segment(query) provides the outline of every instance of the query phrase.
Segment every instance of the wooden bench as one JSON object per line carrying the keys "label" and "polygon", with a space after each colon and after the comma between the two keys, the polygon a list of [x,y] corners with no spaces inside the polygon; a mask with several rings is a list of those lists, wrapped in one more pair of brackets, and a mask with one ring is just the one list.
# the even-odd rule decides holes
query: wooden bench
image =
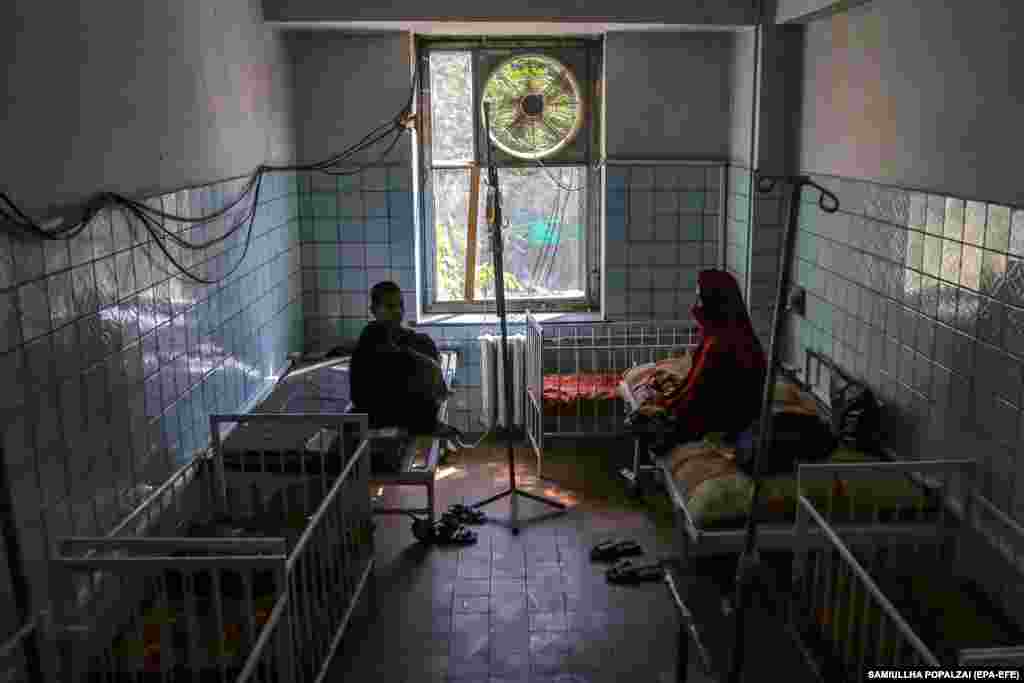
{"label": "wooden bench", "polygon": [[[369,479],[373,489],[391,486],[424,486],[427,496],[426,507],[389,507],[374,505],[375,514],[424,514],[432,525],[436,521],[434,485],[437,467],[445,452],[444,440],[431,436],[410,437],[394,434],[394,429],[369,430],[368,437],[371,443],[371,463],[374,451],[393,455],[395,447],[401,450],[398,466],[394,471],[373,471]],[[229,459],[228,469],[296,475],[319,474],[319,459],[308,457],[320,448],[331,448],[329,439],[319,439],[317,433],[280,427],[275,432],[272,446],[263,430],[253,430],[245,424],[231,434],[232,450],[246,454]],[[296,387],[297,391],[276,391],[254,412],[275,413],[323,413],[325,404],[351,414],[352,403],[348,398],[348,378],[321,374],[339,372],[347,375],[348,357],[328,359],[311,355],[291,372],[286,381],[304,382],[306,387]],[[455,349],[440,350],[442,373],[446,386],[451,387],[457,369],[458,353]],[[440,405],[438,419],[443,422],[447,420],[447,400]],[[327,462],[328,474],[338,474],[341,463]],[[321,380],[330,377],[325,388],[315,378],[319,375]],[[275,453],[270,459],[261,456],[268,452]]]}
{"label": "wooden bench", "polygon": [[[437,467],[445,452],[445,445],[440,438],[431,436],[406,437],[399,439],[388,434],[389,430],[370,430],[371,449],[378,448],[385,449],[398,448],[402,450],[397,470],[393,472],[371,471],[370,482],[372,487],[377,488],[392,486],[421,486],[426,489],[427,501],[426,507],[390,507],[374,504],[374,513],[379,514],[425,514],[432,525],[436,520],[435,505],[435,479]],[[440,351],[443,377],[446,385],[450,388],[457,369],[458,352],[450,350]],[[440,405],[438,419],[443,422],[447,420],[447,400]],[[375,451],[371,450],[371,462]],[[353,407],[349,404],[348,412]]]}

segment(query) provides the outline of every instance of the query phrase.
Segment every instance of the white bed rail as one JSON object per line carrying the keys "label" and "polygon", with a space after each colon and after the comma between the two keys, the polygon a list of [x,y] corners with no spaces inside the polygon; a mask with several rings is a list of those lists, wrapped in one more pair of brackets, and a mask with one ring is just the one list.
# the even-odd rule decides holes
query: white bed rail
{"label": "white bed rail", "polygon": [[39,647],[31,643],[32,639],[39,639],[39,627],[36,619],[32,619],[28,623],[24,624],[0,645],[0,683],[37,683],[30,670],[28,647]]}
{"label": "white bed rail", "polygon": [[[882,576],[886,571],[890,551],[900,547],[914,549],[915,564],[937,562],[948,568],[969,558],[962,557],[978,527],[950,508],[952,485],[960,477],[962,498],[967,501],[965,518],[972,521],[971,509],[975,509],[977,464],[974,460],[951,461],[893,462],[844,465],[843,479],[874,478],[886,475],[901,475],[931,490],[936,527],[931,537],[902,538],[897,523],[879,521],[877,511],[872,515],[874,523],[866,527],[849,528],[829,520],[833,507],[830,498],[823,513],[801,492],[798,501],[794,555],[791,617],[802,636],[830,649],[834,662],[861,681],[867,668],[911,666],[938,666],[942,664],[880,588],[873,576]],[[956,664],[964,666],[1020,666],[1024,661],[1024,646],[987,647],[956,650]],[[808,465],[800,467],[801,482],[827,479],[830,473],[821,466]],[[824,537],[828,544],[811,543],[814,534]],[[926,546],[935,550],[935,554],[921,551]],[[953,576],[961,575],[954,567]]]}
{"label": "white bed rail", "polygon": [[[319,681],[325,678],[328,665],[374,570],[366,415],[211,415],[213,453],[195,463],[188,481],[201,495],[205,523],[247,524],[244,515],[254,511],[281,526],[281,534],[263,536],[250,528],[251,537],[117,537],[61,539],[52,563],[55,601],[54,623],[65,672],[75,672],[75,679],[132,680],[148,673],[162,680],[206,676],[218,681]],[[296,473],[264,467],[258,476],[225,468],[224,427],[239,424],[261,428],[268,437],[265,450],[258,455],[245,448],[242,459],[266,463],[275,453],[296,453],[320,466]],[[178,497],[150,495],[148,505],[161,508],[181,499],[181,489],[169,487]],[[137,522],[157,515],[142,507],[132,515]],[[143,527],[130,523],[121,525],[126,533]],[[354,432],[355,439],[329,437]],[[170,533],[180,533],[184,519]]]}
{"label": "white bed rail", "polygon": [[528,311],[526,318],[526,432],[538,459],[538,477],[546,437],[578,438],[598,436],[617,436],[625,433],[623,402],[620,397],[607,401],[575,401],[570,414],[545,414],[544,377],[551,374],[612,373],[621,374],[632,367],[661,360],[684,351],[692,350],[697,344],[698,330],[693,320],[656,320],[576,322],[541,322]]}
{"label": "white bed rail", "polygon": [[[940,662],[921,640],[824,517],[805,496],[798,497],[798,534],[794,567],[794,601],[792,605],[794,621],[801,627],[812,624],[822,630],[836,657],[853,680],[863,680],[866,668],[920,666],[938,667]],[[806,532],[812,525],[828,539],[830,546],[813,554],[808,571],[807,549],[801,547],[806,538]],[[872,609],[882,615],[873,625],[869,619]],[[849,594],[849,604],[843,604]],[[844,586],[848,592],[839,591]]]}

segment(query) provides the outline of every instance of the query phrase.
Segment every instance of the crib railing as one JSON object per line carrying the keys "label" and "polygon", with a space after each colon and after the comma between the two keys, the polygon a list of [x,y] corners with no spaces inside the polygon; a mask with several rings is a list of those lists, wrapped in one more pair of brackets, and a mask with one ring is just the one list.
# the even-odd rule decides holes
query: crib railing
{"label": "crib railing", "polygon": [[[38,654],[39,627],[35,618],[22,626],[0,645],[0,683],[41,683],[43,679]],[[33,660],[32,649],[35,653]]]}
{"label": "crib railing", "polygon": [[[938,660],[881,590],[870,574],[881,564],[887,549],[895,545],[913,548],[917,553],[925,546],[936,549],[936,557],[952,563],[966,531],[945,504],[954,483],[960,477],[965,491],[972,491],[977,463],[965,460],[819,465],[803,465],[799,468],[790,620],[813,645],[829,650],[833,661],[854,680],[862,680],[867,668],[898,666],[939,666]],[[866,513],[852,496],[846,496],[847,510],[837,504],[831,492],[839,485],[837,475],[847,482],[859,479],[879,481],[898,476],[922,486],[928,495],[919,497],[915,510],[908,512],[909,520],[881,519],[877,501],[872,501]],[[821,512],[804,492],[808,483],[834,481]],[[836,524],[836,517],[845,517],[842,524]]]}
{"label": "crib railing", "polygon": [[[294,653],[301,674],[293,680],[309,681],[322,679],[348,625],[358,601],[373,572],[373,553],[372,512],[369,491],[370,467],[368,443],[364,440],[305,529],[288,558],[286,568],[288,583],[288,624],[295,637]],[[265,654],[257,650],[253,655],[257,662],[272,661],[277,648],[272,646]]]}
{"label": "crib railing", "polygon": [[[374,568],[369,489],[369,464],[365,415],[213,415],[214,452],[187,470],[188,493],[170,482],[147,500],[152,507],[184,507],[183,500],[193,493],[202,494],[199,511],[227,521],[271,507],[271,517],[285,522],[282,537],[212,538],[175,537],[183,524],[145,524],[158,516],[141,508],[122,527],[125,532],[161,529],[171,537],[61,538],[52,565],[55,631],[65,678],[79,680],[90,670],[97,680],[135,680],[135,675],[150,673],[162,680],[199,675],[220,681],[321,681]],[[221,427],[229,423],[255,423],[263,426],[272,437],[286,426],[304,425],[317,435],[311,441],[305,435],[291,450],[318,462],[319,468],[290,477],[279,460],[277,472],[266,464],[274,458],[269,450],[243,459],[265,465],[261,471],[227,471]],[[356,427],[355,440],[328,437],[346,432],[345,425]],[[350,456],[344,446],[358,442]],[[245,492],[254,493],[248,506]]]}
{"label": "crib railing", "polygon": [[[214,457],[220,460],[215,468],[224,478],[217,488],[226,501],[243,501],[247,483],[280,481],[286,468],[284,450],[302,454],[298,463],[302,491],[294,487],[280,490],[278,514],[286,518],[307,517],[302,532],[288,552],[285,568],[287,586],[278,614],[265,638],[259,641],[238,680],[264,680],[264,672],[273,671],[282,648],[292,653],[294,677],[289,680],[304,681],[322,680],[373,571],[372,507],[369,492],[370,468],[367,416],[360,414],[331,415],[250,414],[213,416],[211,424],[238,423],[279,429],[290,426],[320,426],[315,430],[298,431],[283,444],[280,433],[266,432],[270,438],[265,448],[253,451],[251,438],[233,444],[220,442],[218,429],[214,429]],[[238,484],[230,494],[225,457],[234,452],[242,453],[241,472],[233,472],[230,477]],[[329,489],[320,503],[316,490]],[[255,512],[262,511],[255,503],[244,507]],[[267,483],[257,487],[266,490]]]}
{"label": "crib railing", "polygon": [[657,361],[695,346],[698,334],[693,321],[634,321],[573,323],[541,322],[528,312],[526,320],[526,408],[527,432],[538,455],[542,452],[544,436],[577,437],[619,434],[623,432],[623,404],[620,398],[610,401],[577,401],[571,414],[556,413],[546,416],[544,412],[544,376],[552,374],[614,373],[620,374],[637,365]]}
{"label": "crib railing", "polygon": [[[219,673],[222,680],[233,679],[232,671],[237,672],[285,583],[285,551],[283,539],[199,539],[115,538],[61,538],[53,566],[62,575],[54,587],[65,589],[54,598],[55,622],[60,626],[58,642],[63,677],[131,677],[138,674]],[[89,584],[87,603],[80,602],[82,584]]]}
{"label": "crib railing", "polygon": [[827,646],[842,670],[852,674],[849,680],[863,680],[867,669],[876,667],[939,666],[938,660],[884,594],[867,571],[808,499],[802,495],[798,498],[800,514],[809,518],[815,529],[826,536],[830,545],[813,551],[803,558],[798,569],[794,568],[794,584],[793,619],[804,635],[812,635],[812,642],[819,647]]}

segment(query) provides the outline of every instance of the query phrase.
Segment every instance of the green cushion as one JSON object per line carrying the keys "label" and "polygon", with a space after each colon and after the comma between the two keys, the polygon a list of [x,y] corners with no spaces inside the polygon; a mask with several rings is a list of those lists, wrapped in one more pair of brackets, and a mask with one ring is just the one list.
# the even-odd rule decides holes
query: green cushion
{"label": "green cushion", "polygon": [[[835,485],[831,482],[817,482],[812,485],[805,484],[804,493],[826,518],[839,523],[854,520],[870,521],[877,506],[880,520],[911,514],[923,506],[927,509],[927,497],[905,477],[892,476],[884,479],[845,481],[845,496],[832,495]],[[753,480],[742,472],[717,480],[705,482],[696,488],[688,500],[688,508],[697,525],[704,530],[722,530],[740,527],[745,521],[753,488]],[[779,475],[764,479],[759,498],[759,521],[767,523],[790,523],[795,519],[797,482],[795,475]],[[839,448],[825,462],[836,463],[877,462],[878,459],[851,449]],[[849,505],[851,498],[854,504],[851,518]],[[831,496],[833,508],[830,513],[828,507]]]}

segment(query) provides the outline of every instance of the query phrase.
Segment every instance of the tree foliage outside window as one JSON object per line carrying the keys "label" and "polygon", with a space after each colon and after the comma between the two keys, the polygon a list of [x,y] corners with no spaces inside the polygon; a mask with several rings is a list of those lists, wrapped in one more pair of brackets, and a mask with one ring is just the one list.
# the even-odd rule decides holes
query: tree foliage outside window
{"label": "tree foliage outside window", "polygon": [[[536,166],[499,168],[499,180],[505,224],[502,229],[506,296],[511,299],[578,299],[584,296],[583,268],[586,257],[586,169],[582,166]],[[465,290],[471,168],[474,162],[484,165],[487,151],[482,148],[475,159],[474,141],[472,55],[469,51],[457,52],[430,52],[431,144],[435,258],[435,295],[437,303],[466,302]],[[480,169],[476,234],[475,279],[475,301],[494,300],[494,277],[489,228],[486,213],[486,166]],[[503,97],[501,92],[488,92],[488,97]]]}

